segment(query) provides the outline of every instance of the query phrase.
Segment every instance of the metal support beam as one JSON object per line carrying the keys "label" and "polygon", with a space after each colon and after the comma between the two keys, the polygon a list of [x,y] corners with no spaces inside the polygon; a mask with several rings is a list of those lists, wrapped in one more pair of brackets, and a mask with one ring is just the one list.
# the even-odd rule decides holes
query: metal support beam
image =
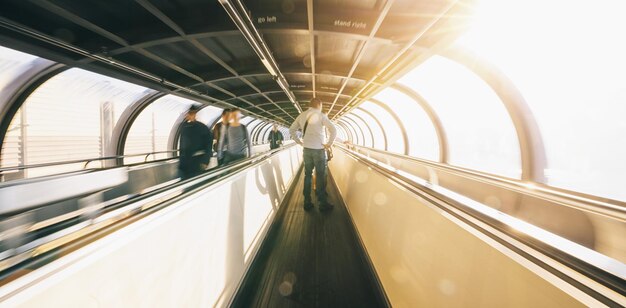
{"label": "metal support beam", "polygon": [[[291,91],[288,83],[280,70],[269,49],[266,43],[261,36],[249,16],[246,7],[238,0],[218,0],[235,24],[239,29],[246,40],[257,54],[259,56],[260,60],[277,82],[279,86],[283,89],[288,98],[292,101],[298,112],[302,112],[302,110],[294,95]],[[288,116],[295,120],[293,116],[285,111]]]}
{"label": "metal support beam", "polygon": [[437,114],[428,101],[412,89],[406,86],[399,83],[394,83],[391,87],[403,93],[411,98],[422,108],[429,118],[436,132],[438,140],[439,148],[439,162],[444,163],[448,163],[449,150],[447,138],[443,125]]}
{"label": "metal support beam", "polygon": [[346,125],[343,121],[336,121],[337,125],[343,128],[344,131],[349,142],[354,144],[353,140],[355,140],[351,131]]}
{"label": "metal support beam", "polygon": [[[131,104],[123,111],[115,126],[111,141],[111,145],[106,151],[106,156],[115,156],[124,155],[124,153],[127,137],[134,122],[144,109],[158,99],[166,95],[165,93],[155,91],[147,94]],[[119,159],[114,163],[117,165],[123,165],[123,159]]]}
{"label": "metal support beam", "polygon": [[546,182],[544,171],[547,165],[544,145],[540,130],[535,118],[531,110],[520,91],[508,77],[496,67],[478,56],[465,50],[451,48],[441,53],[441,55],[464,66],[484,80],[499,97],[510,117],[517,133],[520,149],[522,168],[522,180],[542,183]]}
{"label": "metal support beam", "polygon": [[315,36],[313,32],[314,30],[314,23],[313,4],[313,0],[307,0],[307,15],[309,35],[311,67],[312,81],[313,97],[316,97],[316,79],[315,75],[316,69],[315,46]]}
{"label": "metal support beam", "polygon": [[[372,39],[378,31],[378,30],[389,11],[395,0],[387,0],[382,9],[376,21],[372,27],[367,40],[364,41],[358,51],[356,57],[350,70],[347,76],[350,77],[353,75],[361,60],[370,44],[372,43]],[[343,93],[344,88],[347,84],[347,80],[344,80],[328,112],[329,116],[332,111],[339,97],[339,94]]]}
{"label": "metal support beam", "polygon": [[339,119],[337,124],[341,124],[349,130],[351,138],[352,138],[351,141],[352,143],[357,145],[361,145],[360,142],[359,137],[356,131],[353,126],[343,119]]}
{"label": "metal support beam", "polygon": [[381,76],[385,74],[400,58],[417,45],[417,43],[422,36],[428,32],[432,27],[456,5],[459,0],[452,1],[434,18],[418,33],[414,37],[392,58],[380,69],[378,73],[373,76],[363,87],[354,95],[352,100],[345,104],[333,117],[333,119],[341,115],[344,110],[349,109],[351,105],[356,105],[356,100],[359,100],[359,96],[370,85],[374,82]]}
{"label": "metal support beam", "polygon": [[[36,59],[33,63],[31,68],[23,73],[17,78],[8,83],[7,86],[0,90],[0,159],[2,156],[2,146],[5,140],[8,129],[16,113],[31,94],[46,81],[67,69],[65,65],[53,62],[43,59]],[[26,140],[21,141],[26,143]]]}
{"label": "metal support beam", "polygon": [[382,124],[375,115],[368,111],[362,108],[358,107],[357,109],[365,113],[374,119],[374,120],[380,128],[383,135],[384,143],[384,150],[387,151],[388,149],[388,142],[386,133],[383,125]]}
{"label": "metal support beam", "polygon": [[371,102],[379,106],[389,113],[394,119],[398,125],[402,133],[403,140],[404,144],[404,153],[405,155],[409,155],[409,146],[408,133],[404,125],[396,113],[388,106],[380,101],[376,99],[370,99]]}
{"label": "metal support beam", "polygon": [[353,118],[349,117],[342,117],[343,120],[347,120],[346,121],[349,125],[351,121],[354,126],[352,127],[356,127],[355,130],[356,132],[357,130],[360,134],[361,139],[359,140],[362,140],[361,145],[363,146],[367,146],[365,143],[365,135],[362,126],[357,123]]}
{"label": "metal support beam", "polygon": [[[351,120],[358,124],[356,120],[351,118],[352,117],[356,118],[356,119],[360,120],[367,129],[369,132],[370,138],[372,145],[370,146],[375,147],[375,140],[373,132],[371,128],[367,122],[361,117],[353,113],[345,116],[348,118],[347,116],[349,116]],[[364,146],[366,146],[365,143]]]}

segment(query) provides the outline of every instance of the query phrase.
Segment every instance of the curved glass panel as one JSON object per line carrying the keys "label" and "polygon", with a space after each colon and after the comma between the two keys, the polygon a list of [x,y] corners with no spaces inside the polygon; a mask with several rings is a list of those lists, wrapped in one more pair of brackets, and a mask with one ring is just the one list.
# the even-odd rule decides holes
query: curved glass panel
{"label": "curved glass panel", "polygon": [[362,145],[361,140],[360,132],[357,132],[355,128],[352,123],[349,122],[344,119],[340,119],[340,123],[341,123],[349,130],[349,134],[351,138],[351,142],[356,145]]}
{"label": "curved glass panel", "polygon": [[[626,46],[623,32],[626,27],[626,5],[620,0],[575,1],[559,0],[547,1],[481,0],[478,4],[476,21],[469,32],[458,41],[459,46],[470,49],[497,66],[511,79],[524,96],[538,123],[545,145],[548,166],[545,172],[548,184],[568,189],[615,199],[626,200],[626,144],[623,140],[626,135]],[[558,15],[558,23],[553,17]]]}
{"label": "curved glass panel", "polygon": [[362,142],[362,145],[366,147],[372,147],[373,139],[372,141],[372,136],[368,127],[368,125],[358,118],[353,115],[347,114],[344,118],[348,120],[350,120],[351,124],[356,125],[359,127],[354,127],[360,129],[358,132]]}
{"label": "curved glass panel", "polygon": [[368,123],[369,127],[371,130],[374,137],[373,143],[373,147],[378,149],[385,150],[385,137],[381,127],[378,124],[376,120],[367,113],[359,109],[355,109],[350,112],[359,117]]}
{"label": "curved glass panel", "polygon": [[460,166],[513,178],[521,178],[521,161],[519,145],[517,135],[510,117],[500,99],[495,93],[483,80],[463,66],[459,64],[439,56],[434,56],[401,78],[398,82],[415,90],[427,100],[440,118],[449,143],[449,163]]}
{"label": "curved glass panel", "polygon": [[251,137],[253,133],[256,128],[262,121],[257,119],[255,119],[246,125],[251,135]]}
{"label": "curved glass panel", "polygon": [[345,137],[344,141],[351,142],[352,142],[353,138],[349,128],[342,122],[344,121],[339,121],[336,123],[337,127],[340,127]]}
{"label": "curved glass panel", "polygon": [[[105,156],[105,149],[109,147],[113,130],[120,115],[128,105],[151,92],[149,89],[122,81],[80,69],[74,68],[61,73],[46,81],[29,96],[21,108],[18,118],[14,118],[9,128],[21,132],[19,137],[25,140],[22,156],[19,161],[24,165],[95,158]],[[31,177],[82,169],[84,164],[76,164],[48,168],[28,169],[23,176]],[[89,167],[101,166],[101,162],[97,161],[89,164]],[[72,94],[68,93],[69,88]]]}
{"label": "curved glass panel", "polygon": [[197,121],[201,122],[208,126],[209,125],[217,118],[220,117],[221,113],[222,113],[223,109],[212,106],[206,106],[201,109],[197,114]]}
{"label": "curved glass panel", "polygon": [[[173,129],[177,122],[195,101],[172,95],[167,95],[158,99],[143,110],[135,120],[132,125],[127,136],[124,151],[124,155],[167,151],[172,149],[168,149],[168,142]],[[131,163],[143,161],[143,157],[130,158],[125,159],[125,163]],[[155,155],[155,158],[166,158],[167,154]]]}
{"label": "curved glass panel", "polygon": [[426,113],[415,100],[402,92],[393,88],[387,88],[373,97],[387,105],[394,110],[407,130],[409,142],[409,155],[435,161],[439,160],[439,146],[436,132],[431,120]]}
{"label": "curved glass panel", "polygon": [[371,102],[367,101],[360,105],[360,107],[375,115],[384,127],[385,132],[387,136],[388,144],[388,151],[395,152],[400,154],[404,154],[404,143],[401,129],[393,117],[383,108]]}
{"label": "curved glass panel", "polygon": [[337,133],[336,142],[343,142],[347,140],[348,140],[347,136],[342,126],[338,125],[336,122],[334,123],[337,130]]}
{"label": "curved glass panel", "polygon": [[11,49],[0,46],[0,91],[2,91],[6,86],[10,84],[25,71],[32,67],[33,63],[38,57]]}

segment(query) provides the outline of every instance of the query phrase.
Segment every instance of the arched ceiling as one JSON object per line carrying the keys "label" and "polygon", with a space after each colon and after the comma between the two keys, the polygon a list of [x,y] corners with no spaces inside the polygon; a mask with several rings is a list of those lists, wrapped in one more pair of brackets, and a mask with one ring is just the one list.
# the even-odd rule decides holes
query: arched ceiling
{"label": "arched ceiling", "polygon": [[[388,65],[403,66],[430,47],[457,35],[464,30],[464,21],[468,15],[466,1],[434,0],[249,0],[244,3],[232,0],[4,0],[0,12],[0,37],[7,46],[54,60],[169,92],[175,92],[204,102],[225,106],[237,106],[252,114],[289,124],[313,96],[321,97],[331,117],[336,116],[357,93],[367,93],[394,77]],[[262,60],[263,54],[253,47],[256,43],[267,50],[279,76],[284,76],[289,88],[282,88]],[[259,40],[252,42],[245,31],[257,32]],[[243,18],[244,28],[238,23],[237,18]],[[228,10],[229,6],[233,8],[238,17]],[[247,11],[250,22],[245,22]]]}

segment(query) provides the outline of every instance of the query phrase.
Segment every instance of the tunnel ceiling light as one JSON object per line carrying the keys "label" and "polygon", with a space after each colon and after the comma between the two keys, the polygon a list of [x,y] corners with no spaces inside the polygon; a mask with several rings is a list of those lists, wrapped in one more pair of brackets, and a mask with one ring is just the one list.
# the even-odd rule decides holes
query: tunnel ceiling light
{"label": "tunnel ceiling light", "polygon": [[245,8],[239,0],[218,0],[227,12],[242,34],[250,44],[253,49],[267,70],[276,81],[299,112],[303,112],[294,94],[290,90],[290,86],[281,72],[267,45],[264,41],[247,13]]}

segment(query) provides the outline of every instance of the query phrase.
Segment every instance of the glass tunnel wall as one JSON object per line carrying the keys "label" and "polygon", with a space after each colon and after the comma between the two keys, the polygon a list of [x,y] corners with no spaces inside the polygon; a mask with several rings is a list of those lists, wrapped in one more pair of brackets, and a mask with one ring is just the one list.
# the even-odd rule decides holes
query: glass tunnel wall
{"label": "glass tunnel wall", "polygon": [[[433,118],[416,99],[396,86],[386,88],[348,113],[338,126],[338,139],[431,161],[440,161],[445,148],[444,163],[514,179],[521,179],[525,165],[521,158],[530,150],[522,146],[519,127],[497,88],[479,74],[481,61],[496,67],[521,95],[539,130],[538,139],[545,149],[539,180],[548,185],[578,192],[626,201],[626,159],[626,143],[622,142],[626,133],[626,42],[621,38],[626,27],[626,8],[621,0],[599,0],[593,3],[561,0],[550,1],[478,0],[472,27],[449,48],[430,58],[398,79],[396,83],[416,93],[428,104],[441,124],[440,129],[433,124]],[[52,77],[30,95],[12,119],[2,147],[1,167],[96,157],[102,156],[112,128],[126,107],[153,90],[74,68]],[[156,100],[136,118],[126,141],[125,154],[168,150],[170,134],[181,114],[193,101],[169,95]],[[41,58],[0,47],[0,88],[9,85]],[[244,120],[257,143],[266,142],[271,127],[263,121],[248,117]],[[200,112],[198,119],[209,124],[219,117],[220,108],[208,107]],[[455,52],[477,61],[468,63],[451,56]],[[77,95],[67,96],[63,89],[76,89]],[[603,16],[587,23],[588,16]],[[32,176],[44,171],[31,170]],[[81,169],[78,164],[67,170]],[[288,137],[286,127],[280,130]],[[559,23],[553,22],[558,14]]]}
{"label": "glass tunnel wall", "polygon": [[[626,143],[621,142],[626,134],[626,59],[626,42],[621,38],[626,27],[626,6],[618,0],[602,0],[591,6],[586,2],[546,1],[478,0],[477,14],[471,29],[449,48],[434,56],[399,78],[396,82],[420,95],[440,120],[448,151],[447,163],[457,166],[520,180],[522,173],[522,152],[541,151],[539,161],[526,162],[545,165],[539,178],[545,184],[578,192],[625,201],[626,195],[623,185],[626,181]],[[381,91],[349,113],[364,118],[375,137],[373,147],[382,150],[382,141],[386,134],[389,151],[401,154],[408,148],[407,155],[436,161],[440,153],[436,129],[416,100],[392,86]],[[519,124],[514,124],[515,110],[509,110],[496,91],[519,91],[531,114],[521,118],[535,120],[539,130],[538,139],[545,147],[531,149],[523,149],[518,136]],[[511,80],[514,89],[491,88],[501,84],[499,80],[489,83],[477,71],[484,70],[479,61],[472,61],[474,56],[495,67]],[[368,128],[357,119],[340,127],[340,136],[356,143],[358,134],[351,126],[356,124],[365,132]],[[455,52],[471,60],[464,62],[449,56]],[[583,22],[591,15],[604,17],[593,23]],[[407,131],[407,145],[402,141],[402,129]],[[556,15],[563,17],[557,24],[553,21]],[[383,127],[382,131],[376,128],[377,120]],[[527,16],[537,17],[529,24]],[[527,128],[536,123],[523,123]],[[569,7],[565,14],[562,7]],[[381,108],[380,103],[390,108]],[[401,120],[396,121],[393,114]]]}
{"label": "glass tunnel wall", "polygon": [[[104,167],[104,161],[93,160],[86,164],[85,160],[107,157],[107,149],[116,146],[112,144],[114,131],[122,114],[134,103],[156,91],[130,83],[77,68],[72,68],[54,75],[31,92],[10,121],[2,147],[2,155],[0,159],[0,168],[75,161],[82,161],[76,163],[26,169],[8,178],[27,178],[79,170],[86,168],[97,168]],[[172,95],[167,95],[157,99],[145,108],[134,120],[128,132],[124,146],[124,155],[140,154],[172,150],[170,143],[174,133],[185,112],[194,101]],[[53,62],[0,46],[0,89],[4,90],[35,65],[36,61],[43,61],[49,64]],[[221,108],[207,106],[198,111],[198,121],[210,125],[218,119],[222,112]],[[242,119],[243,124],[256,123],[252,127],[265,122],[247,116]],[[125,158],[125,163],[143,162],[147,158],[143,156]],[[147,159],[165,158],[168,154],[153,155]]]}

